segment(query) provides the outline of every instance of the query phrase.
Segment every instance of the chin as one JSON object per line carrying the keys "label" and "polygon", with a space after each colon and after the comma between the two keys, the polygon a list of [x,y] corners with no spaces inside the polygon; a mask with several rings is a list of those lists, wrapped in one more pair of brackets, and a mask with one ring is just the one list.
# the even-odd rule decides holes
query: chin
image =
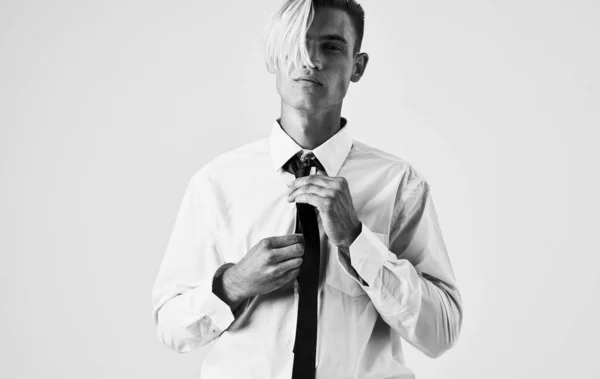
{"label": "chin", "polygon": [[294,109],[309,111],[318,110],[316,109],[324,108],[318,103],[298,103],[300,104],[296,104],[292,105]]}
{"label": "chin", "polygon": [[323,107],[323,102],[321,98],[317,98],[310,96],[299,96],[289,99],[291,101],[284,101],[289,105],[294,108],[298,109],[311,110],[318,109]]}

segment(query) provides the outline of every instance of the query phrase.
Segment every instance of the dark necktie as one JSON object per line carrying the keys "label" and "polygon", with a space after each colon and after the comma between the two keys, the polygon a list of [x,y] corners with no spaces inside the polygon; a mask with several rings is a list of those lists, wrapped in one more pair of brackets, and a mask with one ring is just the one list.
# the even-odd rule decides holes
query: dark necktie
{"label": "dark necktie", "polygon": [[[296,203],[297,210],[296,227],[295,233],[302,233],[304,237],[305,249],[303,260],[298,278],[299,290],[298,314],[294,350],[294,357],[292,379],[315,379],[318,308],[318,297],[320,254],[320,241],[316,210],[312,205],[301,203]],[[294,156],[289,162],[288,169],[298,178],[309,175],[312,167],[323,168],[311,151],[303,154]]]}

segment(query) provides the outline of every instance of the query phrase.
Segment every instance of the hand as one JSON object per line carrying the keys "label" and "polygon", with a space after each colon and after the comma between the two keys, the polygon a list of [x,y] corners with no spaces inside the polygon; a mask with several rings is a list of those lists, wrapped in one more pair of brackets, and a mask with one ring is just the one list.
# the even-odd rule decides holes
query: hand
{"label": "hand", "polygon": [[345,178],[341,177],[330,177],[322,170],[318,170],[316,175],[311,175],[296,179],[288,184],[289,189],[287,201],[292,202],[312,204],[318,211],[325,232],[329,239],[337,246],[342,249],[348,249],[361,232],[362,228],[362,224],[358,219],[352,200],[348,184]]}
{"label": "hand", "polygon": [[282,236],[265,238],[255,245],[242,260],[224,272],[224,283],[234,302],[238,302],[246,298],[274,291],[297,277],[303,260],[304,248],[304,241],[302,233]]}

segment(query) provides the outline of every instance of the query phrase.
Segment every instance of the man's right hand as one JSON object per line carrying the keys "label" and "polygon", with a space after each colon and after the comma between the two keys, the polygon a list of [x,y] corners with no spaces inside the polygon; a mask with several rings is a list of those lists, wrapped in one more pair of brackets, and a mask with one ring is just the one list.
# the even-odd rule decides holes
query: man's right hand
{"label": "man's right hand", "polygon": [[257,243],[239,262],[225,271],[223,275],[223,285],[234,302],[240,302],[249,297],[271,292],[298,277],[303,259],[304,249],[304,240],[302,234],[289,235],[266,238]]}

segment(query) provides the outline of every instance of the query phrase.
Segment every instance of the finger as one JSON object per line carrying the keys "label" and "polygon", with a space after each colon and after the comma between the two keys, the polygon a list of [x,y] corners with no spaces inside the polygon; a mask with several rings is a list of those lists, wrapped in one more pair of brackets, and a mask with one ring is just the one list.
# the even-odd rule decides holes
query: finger
{"label": "finger", "polygon": [[335,179],[328,176],[322,175],[311,175],[299,178],[292,181],[288,183],[288,188],[290,192],[297,188],[307,184],[312,184],[319,185],[324,187],[328,187],[331,185],[335,184]]}
{"label": "finger", "polygon": [[279,279],[285,276],[288,271],[299,268],[302,263],[302,258],[293,258],[295,259],[285,261],[273,266],[270,271],[270,275],[267,270],[267,275],[271,276],[272,279]]}
{"label": "finger", "polygon": [[296,258],[304,256],[304,243],[298,243],[293,245],[292,245],[275,249],[273,252],[273,260],[277,263]]}
{"label": "finger", "polygon": [[319,168],[318,167],[316,172],[319,176],[320,175],[330,178],[329,177],[326,171]]}
{"label": "finger", "polygon": [[296,196],[293,201],[297,203],[303,203],[312,205],[320,211],[323,211],[329,203],[330,199],[322,197],[314,193],[303,193]]}
{"label": "finger", "polygon": [[266,238],[265,240],[269,248],[275,249],[284,247],[304,242],[304,238],[302,234],[292,234],[288,235],[278,236]]}
{"label": "finger", "polygon": [[303,258],[295,258],[288,260],[281,263],[278,268],[282,273],[282,275],[284,275],[291,270],[297,269],[301,266],[303,262]]}
{"label": "finger", "polygon": [[284,282],[286,283],[291,281],[295,279],[299,276],[300,270],[300,268],[296,268],[287,272],[285,276],[284,277]]}
{"label": "finger", "polygon": [[317,185],[307,184],[293,191],[288,197],[288,201],[293,202],[296,197],[302,194],[314,194],[324,198],[331,198],[335,197],[336,192],[335,190],[323,187]]}

